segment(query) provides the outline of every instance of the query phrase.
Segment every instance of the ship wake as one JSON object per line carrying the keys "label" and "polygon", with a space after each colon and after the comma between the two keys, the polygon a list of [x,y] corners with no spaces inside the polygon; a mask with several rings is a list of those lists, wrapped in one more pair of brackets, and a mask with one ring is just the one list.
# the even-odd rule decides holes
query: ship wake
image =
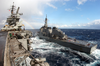
{"label": "ship wake", "polygon": [[76,51],[69,48],[64,47],[53,42],[49,42],[45,40],[41,39],[40,40],[38,36],[36,37],[32,37],[31,39],[33,42],[31,46],[32,46],[33,50],[32,55],[35,57],[45,57],[47,61],[50,65],[51,66],[81,66],[79,65],[86,66],[93,66],[100,65],[100,50],[98,49],[97,49],[90,55],[88,55],[88,54]]}

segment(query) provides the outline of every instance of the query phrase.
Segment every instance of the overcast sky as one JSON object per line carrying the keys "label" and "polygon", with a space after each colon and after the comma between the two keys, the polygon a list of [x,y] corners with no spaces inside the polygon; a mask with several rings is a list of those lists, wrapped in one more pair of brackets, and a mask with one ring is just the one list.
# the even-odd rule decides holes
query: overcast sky
{"label": "overcast sky", "polygon": [[6,20],[6,18],[11,15],[10,14],[9,8],[10,10],[12,3],[13,5],[13,1],[16,7],[16,10],[19,6],[20,8],[19,13],[23,13],[23,15],[21,17],[21,21],[23,21],[23,23],[26,27],[26,29],[30,29],[34,28],[35,29],[39,28],[44,25],[44,21],[47,13],[48,23],[48,25],[52,27],[55,26],[59,28],[77,28],[82,29],[80,28],[85,29],[100,29],[100,0],[0,0],[0,28],[4,26],[6,23],[5,24]]}

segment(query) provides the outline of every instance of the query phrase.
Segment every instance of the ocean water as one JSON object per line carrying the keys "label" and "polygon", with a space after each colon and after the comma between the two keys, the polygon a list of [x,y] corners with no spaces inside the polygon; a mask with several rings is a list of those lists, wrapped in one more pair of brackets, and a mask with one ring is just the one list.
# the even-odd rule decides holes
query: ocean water
{"label": "ocean water", "polygon": [[[51,65],[49,66],[100,66],[100,30],[84,29],[61,29],[66,35],[72,38],[75,38],[81,40],[87,41],[91,43],[97,44],[98,45],[96,50],[91,54],[90,55],[88,54],[73,50],[67,47],[64,47],[58,44],[53,42],[49,42],[44,39],[39,39],[39,37],[38,36],[34,37],[31,37],[31,38],[33,41],[32,45],[31,45],[33,49],[32,54],[35,58],[40,57],[45,57],[47,62]],[[34,30],[36,29],[30,31],[34,32],[33,33],[35,36],[35,33],[39,30]]]}

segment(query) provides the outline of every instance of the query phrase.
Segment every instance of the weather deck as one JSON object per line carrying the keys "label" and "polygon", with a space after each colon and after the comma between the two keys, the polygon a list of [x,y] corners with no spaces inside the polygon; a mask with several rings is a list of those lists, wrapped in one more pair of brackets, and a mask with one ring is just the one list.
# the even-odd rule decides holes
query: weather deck
{"label": "weather deck", "polygon": [[[15,65],[13,66],[18,66],[18,64],[21,64],[19,63],[26,59],[29,55],[29,53],[27,53],[25,48],[21,46],[22,47],[19,47],[21,43],[17,40],[19,39],[13,38],[14,39],[9,38],[9,32],[0,32],[0,66],[10,66]],[[23,59],[16,60],[21,57]],[[13,61],[13,65],[12,63]]]}

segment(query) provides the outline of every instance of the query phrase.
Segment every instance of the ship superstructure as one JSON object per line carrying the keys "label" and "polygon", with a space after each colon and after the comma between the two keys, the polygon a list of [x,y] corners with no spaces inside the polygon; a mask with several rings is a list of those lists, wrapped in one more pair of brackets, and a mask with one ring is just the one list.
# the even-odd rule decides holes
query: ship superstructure
{"label": "ship superstructure", "polygon": [[20,20],[20,15],[24,15],[21,13],[19,13],[19,11],[20,7],[19,6],[15,14],[14,10],[15,11],[16,10],[14,5],[13,3],[11,10],[11,15],[7,18],[6,23],[8,23],[8,25],[6,25],[0,30],[5,31],[10,31],[15,30],[16,31],[21,30],[21,27],[25,25],[22,24],[22,21],[18,21]]}

